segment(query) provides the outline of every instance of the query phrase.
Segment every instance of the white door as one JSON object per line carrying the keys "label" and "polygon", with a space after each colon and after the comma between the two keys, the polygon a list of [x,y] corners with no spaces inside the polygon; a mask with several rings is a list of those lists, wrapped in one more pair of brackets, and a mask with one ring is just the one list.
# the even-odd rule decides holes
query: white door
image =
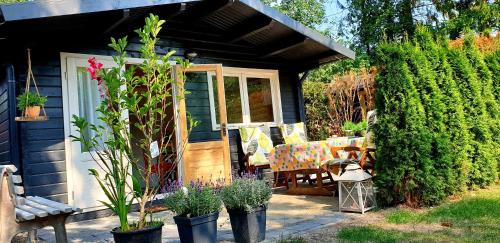
{"label": "white door", "polygon": [[[61,59],[62,63],[63,81],[63,90],[66,148],[69,203],[74,205],[87,211],[91,211],[99,208],[103,206],[99,201],[107,201],[107,199],[94,178],[88,171],[91,168],[98,169],[98,165],[92,158],[92,153],[96,151],[89,151],[85,149],[80,142],[71,141],[70,135],[81,136],[76,128],[71,122],[73,115],[84,117],[89,123],[97,125],[105,125],[98,118],[96,108],[99,104],[101,100],[96,79],[92,80],[87,70],[89,65],[87,56],[83,57],[72,57],[63,55]],[[106,57],[105,59],[97,57],[98,62],[103,63],[103,68],[110,68],[117,65]],[[90,129],[82,132],[89,136],[94,136],[93,132]]]}

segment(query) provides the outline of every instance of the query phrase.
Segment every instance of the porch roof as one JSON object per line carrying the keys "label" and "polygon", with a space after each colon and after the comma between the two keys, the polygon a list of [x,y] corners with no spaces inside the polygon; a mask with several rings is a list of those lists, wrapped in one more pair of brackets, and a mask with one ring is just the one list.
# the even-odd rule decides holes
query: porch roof
{"label": "porch roof", "polygon": [[256,0],[94,0],[41,0],[30,2],[4,5],[0,5],[0,19],[5,23],[0,25],[0,45],[2,39],[20,40],[41,38],[43,35],[45,39],[54,34],[63,39],[62,32],[75,37],[84,33],[106,37],[126,32],[141,26],[144,16],[150,12],[157,14],[163,19],[167,20],[166,28],[161,33],[162,37],[181,43],[183,48],[195,51],[206,57],[222,59],[281,64],[290,67],[297,68],[302,71],[316,67],[322,64],[348,58],[354,58],[354,52],[330,39]]}

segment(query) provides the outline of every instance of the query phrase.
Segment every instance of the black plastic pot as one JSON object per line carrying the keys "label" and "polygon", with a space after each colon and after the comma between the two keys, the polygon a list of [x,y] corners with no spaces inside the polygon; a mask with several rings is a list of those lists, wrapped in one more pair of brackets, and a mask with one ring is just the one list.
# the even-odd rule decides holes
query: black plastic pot
{"label": "black plastic pot", "polygon": [[210,214],[191,218],[178,216],[174,216],[174,220],[177,225],[179,236],[181,243],[217,243],[217,220],[219,216],[218,212]]}
{"label": "black plastic pot", "polygon": [[161,243],[161,241],[163,222],[161,225],[145,228],[138,230],[122,232],[117,228],[113,229],[111,232],[116,243]]}
{"label": "black plastic pot", "polygon": [[243,210],[233,210],[227,209],[230,217],[231,225],[234,238],[237,243],[253,243],[262,241],[265,239],[266,223],[266,207],[261,206],[254,209],[254,211],[249,213]]}

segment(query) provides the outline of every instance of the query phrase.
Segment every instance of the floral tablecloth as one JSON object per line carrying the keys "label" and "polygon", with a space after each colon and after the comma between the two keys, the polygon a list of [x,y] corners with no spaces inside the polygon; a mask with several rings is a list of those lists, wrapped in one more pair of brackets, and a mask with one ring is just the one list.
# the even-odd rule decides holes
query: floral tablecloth
{"label": "floral tablecloth", "polygon": [[326,141],[318,141],[314,142],[310,142],[298,144],[288,144],[278,145],[270,152],[269,156],[270,166],[273,171],[289,171],[305,169],[316,169],[329,160],[333,159],[330,149]]}
{"label": "floral tablecloth", "polygon": [[365,138],[343,137],[339,137],[326,140],[327,141],[318,141],[295,144],[286,144],[278,145],[272,149],[268,156],[270,162],[270,166],[273,171],[288,171],[308,169],[318,169],[324,164],[334,159],[334,157],[331,152],[331,147],[335,147],[354,146],[361,147]]}

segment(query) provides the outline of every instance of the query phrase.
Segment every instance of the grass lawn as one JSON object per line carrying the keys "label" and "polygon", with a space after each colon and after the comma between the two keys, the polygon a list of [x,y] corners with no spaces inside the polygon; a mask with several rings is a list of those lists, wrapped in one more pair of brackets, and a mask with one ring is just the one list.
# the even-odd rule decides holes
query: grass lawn
{"label": "grass lawn", "polygon": [[385,214],[386,223],[382,226],[378,225],[356,226],[343,228],[338,231],[337,238],[342,242],[357,242],[361,241],[382,242],[494,242],[500,242],[500,183],[487,189],[476,191],[466,193],[461,199],[448,202],[437,207],[420,210],[399,209]]}

